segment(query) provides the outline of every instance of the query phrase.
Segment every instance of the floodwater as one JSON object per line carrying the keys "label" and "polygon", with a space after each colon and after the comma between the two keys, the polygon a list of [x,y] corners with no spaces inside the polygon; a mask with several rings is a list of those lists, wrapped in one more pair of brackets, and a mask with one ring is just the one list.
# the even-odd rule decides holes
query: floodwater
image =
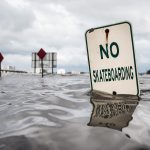
{"label": "floodwater", "polygon": [[25,74],[9,74],[0,79],[0,150],[146,150],[150,149],[150,76],[140,76],[139,78],[141,93],[140,98],[133,96],[124,96],[126,95],[116,96],[106,95],[102,93],[98,93],[92,94],[90,91],[90,85],[89,76],[85,75],[77,76],[61,76],[57,75],[53,76],[47,76],[42,79],[40,76]]}

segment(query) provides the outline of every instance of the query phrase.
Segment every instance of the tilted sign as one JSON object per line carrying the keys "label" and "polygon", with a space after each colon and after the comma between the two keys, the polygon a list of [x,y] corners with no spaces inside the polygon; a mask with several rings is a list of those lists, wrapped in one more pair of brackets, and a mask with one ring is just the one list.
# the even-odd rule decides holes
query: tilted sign
{"label": "tilted sign", "polygon": [[122,23],[115,24],[97,28],[91,29],[86,32],[86,41],[88,57],[90,73],[91,81],[91,86],[92,90],[95,90],[109,93],[124,94],[138,95],[139,93],[137,74],[136,67],[134,49],[132,33],[132,31],[130,23],[126,22],[122,22]]}
{"label": "tilted sign", "polygon": [[4,58],[2,54],[0,52],[0,61],[1,63]]}
{"label": "tilted sign", "polygon": [[[46,53],[46,54],[43,58],[43,67],[46,68],[56,68],[57,66],[57,53]],[[38,53],[32,53],[32,67],[35,68],[41,68],[41,63],[42,65],[41,60],[37,54]]]}
{"label": "tilted sign", "polygon": [[1,76],[1,62],[2,62],[4,58],[2,54],[0,52],[0,78]]}

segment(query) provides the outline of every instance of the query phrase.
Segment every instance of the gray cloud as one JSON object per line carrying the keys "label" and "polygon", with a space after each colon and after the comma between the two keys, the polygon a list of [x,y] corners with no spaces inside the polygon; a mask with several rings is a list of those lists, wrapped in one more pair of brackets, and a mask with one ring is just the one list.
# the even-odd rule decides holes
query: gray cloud
{"label": "gray cloud", "polygon": [[0,27],[2,30],[6,30],[6,31],[10,30],[16,32],[20,32],[25,30],[31,27],[34,21],[35,17],[33,13],[29,8],[23,7],[17,7],[17,8],[14,6],[10,5],[7,1],[3,0],[0,3],[1,4],[0,7],[0,18],[1,22]]}
{"label": "gray cloud", "polygon": [[[85,42],[84,34],[86,30],[92,27],[96,27],[123,21],[127,20],[131,22],[133,27],[133,32],[135,44],[136,53],[139,67],[141,71],[145,70],[150,62],[149,42],[150,40],[150,19],[150,13],[149,9],[150,1],[147,0],[139,1],[134,0],[130,1],[129,0],[123,1],[117,0],[113,1],[109,0],[93,0],[95,1],[87,0],[43,0],[19,0],[21,1],[13,0],[2,0],[0,3],[0,21],[1,19],[0,28],[0,41],[1,51],[6,55],[10,55],[13,59],[13,64],[19,67],[15,59],[19,56],[28,60],[26,64],[20,61],[19,65],[22,63],[24,68],[30,68],[31,64],[29,60],[32,51],[38,51],[42,47],[47,51],[54,51],[58,52],[59,59],[58,63],[60,67],[70,68],[72,67],[79,68],[87,68],[87,60]],[[12,62],[6,61],[9,66]]]}

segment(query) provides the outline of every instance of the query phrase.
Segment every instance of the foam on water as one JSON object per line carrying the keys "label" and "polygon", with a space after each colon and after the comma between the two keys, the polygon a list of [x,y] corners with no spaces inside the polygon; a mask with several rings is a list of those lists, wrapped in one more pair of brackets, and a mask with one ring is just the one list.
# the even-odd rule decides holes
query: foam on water
{"label": "foam on water", "polygon": [[[35,150],[51,150],[49,149],[57,150],[59,149],[64,150],[71,149],[75,150],[79,149],[86,150],[96,149],[115,150],[119,149],[120,150],[149,149],[150,145],[149,140],[150,142],[150,98],[149,100],[150,92],[148,91],[150,88],[150,78],[146,76],[140,77],[141,99],[136,108],[136,103],[130,103],[133,107],[133,113],[125,113],[125,117],[129,124],[123,124],[124,130],[120,131],[105,127],[101,125],[95,127],[86,125],[90,122],[92,116],[93,106],[90,102],[91,98],[89,93],[90,89],[90,84],[89,77],[84,75],[80,76],[47,76],[42,79],[40,76],[28,75],[11,75],[4,76],[0,81],[0,139],[0,149],[9,150],[7,149],[16,150],[20,149]],[[127,105],[127,102],[131,102],[132,98],[128,96],[128,101],[126,101],[125,106]],[[124,116],[121,112],[119,119],[123,120]],[[109,110],[114,101],[109,101]],[[127,133],[131,138],[126,137]],[[98,105],[100,105],[100,101],[98,101]],[[129,118],[133,116],[133,119]]]}

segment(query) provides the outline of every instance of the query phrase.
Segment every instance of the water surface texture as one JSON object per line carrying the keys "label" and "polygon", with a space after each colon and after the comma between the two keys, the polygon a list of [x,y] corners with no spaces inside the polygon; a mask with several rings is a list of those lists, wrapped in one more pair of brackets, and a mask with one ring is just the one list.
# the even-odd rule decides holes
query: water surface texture
{"label": "water surface texture", "polygon": [[[0,150],[79,150],[145,150],[150,149],[150,76],[141,76],[140,78],[141,98],[140,99],[120,97],[121,99],[106,101],[102,99],[98,100],[94,97],[91,97],[89,76],[84,75],[78,76],[47,76],[42,79],[40,76],[17,74],[10,74],[0,79]],[[92,120],[94,109],[97,114],[96,120]],[[117,112],[115,110],[121,107],[121,111]],[[112,112],[108,111],[111,107]],[[99,110],[105,110],[104,113]],[[114,116],[119,118],[113,119]],[[97,109],[98,105],[101,109]]]}

